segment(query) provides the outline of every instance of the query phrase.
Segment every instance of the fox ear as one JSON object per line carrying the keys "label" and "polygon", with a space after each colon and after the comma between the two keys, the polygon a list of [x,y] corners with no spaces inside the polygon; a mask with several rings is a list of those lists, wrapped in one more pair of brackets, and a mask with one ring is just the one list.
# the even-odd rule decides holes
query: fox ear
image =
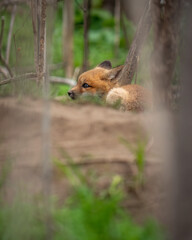
{"label": "fox ear", "polygon": [[116,67],[110,70],[108,74],[107,73],[107,77],[109,80],[113,80],[117,78],[124,66],[125,65],[121,65],[121,66]]}
{"label": "fox ear", "polygon": [[107,69],[111,69],[112,67],[112,65],[110,61],[107,60],[98,65],[98,67],[104,68]]}

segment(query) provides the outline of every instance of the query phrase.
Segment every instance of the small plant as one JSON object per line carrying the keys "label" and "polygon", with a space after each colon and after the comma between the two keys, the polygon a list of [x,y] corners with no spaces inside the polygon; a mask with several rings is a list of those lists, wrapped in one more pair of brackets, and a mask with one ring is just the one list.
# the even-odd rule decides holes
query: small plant
{"label": "small plant", "polygon": [[121,143],[122,143],[131,151],[134,156],[134,158],[137,168],[138,171],[136,177],[135,175],[135,180],[136,186],[140,186],[143,185],[144,181],[144,173],[145,159],[145,155],[146,143],[143,141],[139,141],[137,145],[135,146],[130,143],[125,139],[121,137],[120,139]]}
{"label": "small plant", "polygon": [[12,166],[11,161],[9,158],[8,160],[6,160],[4,164],[3,164],[1,169],[0,170],[0,191],[3,186],[5,182],[6,181],[9,174],[11,170],[11,164]]}
{"label": "small plant", "polygon": [[35,203],[27,198],[23,199],[19,198],[11,204],[7,205],[0,201],[0,239],[4,240],[35,239],[41,240],[46,239],[47,234],[46,215],[48,210],[51,218],[51,224],[49,225],[53,240],[137,240],[161,240],[165,239],[161,229],[155,221],[148,221],[141,225],[135,223],[125,208],[124,209],[121,205],[124,195],[121,176],[115,175],[110,186],[106,191],[96,192],[93,187],[90,187],[87,182],[87,178],[75,165],[72,158],[64,151],[63,154],[67,163],[66,165],[58,160],[54,160],[56,165],[65,175],[71,184],[73,190],[71,195],[67,197],[63,206],[56,207],[47,210],[38,197]]}
{"label": "small plant", "polygon": [[74,239],[81,240],[98,240],[102,239],[107,240],[148,240],[160,240],[164,238],[158,225],[153,221],[149,221],[141,226],[141,225],[136,224],[128,213],[121,205],[124,195],[122,185],[122,178],[119,176],[114,176],[113,180],[108,190],[104,192],[96,193],[93,187],[89,187],[86,182],[86,177],[82,177],[83,175],[77,167],[71,163],[72,159],[67,153],[65,156],[68,166],[65,165],[56,159],[55,163],[59,168],[67,177],[73,185],[73,194],[67,200],[64,206],[56,211],[54,216],[55,222],[55,240],[62,240],[64,236],[68,240]]}

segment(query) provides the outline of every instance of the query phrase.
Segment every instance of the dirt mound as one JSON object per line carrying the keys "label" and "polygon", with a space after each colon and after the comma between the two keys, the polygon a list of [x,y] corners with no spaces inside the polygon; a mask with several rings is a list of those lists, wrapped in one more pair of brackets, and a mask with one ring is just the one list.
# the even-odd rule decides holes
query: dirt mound
{"label": "dirt mound", "polygon": [[[125,204],[136,218],[142,219],[144,216],[151,215],[159,216],[159,205],[161,198],[162,187],[160,179],[161,163],[154,159],[152,150],[147,149],[145,172],[145,185],[136,192],[132,186],[134,176],[137,172],[134,154],[122,143],[121,138],[133,146],[137,146],[139,141],[144,140],[148,142],[147,148],[149,148],[151,136],[147,132],[145,125],[146,120],[150,125],[151,116],[144,114],[135,114],[128,112],[121,112],[108,108],[91,105],[78,105],[72,106],[66,105],[56,102],[50,102],[50,117],[51,121],[50,128],[51,155],[52,159],[58,159],[66,165],[66,153],[70,156],[74,164],[78,165],[85,173],[94,172],[97,177],[96,183],[98,191],[108,186],[112,180],[114,175],[120,175],[124,178],[125,188],[129,196]],[[18,100],[11,98],[4,98],[0,100],[0,168],[3,169],[7,162],[11,162],[11,170],[8,177],[5,182],[4,192],[7,199],[11,199],[16,192],[16,187],[28,190],[35,195],[41,194],[43,188],[42,173],[42,158],[44,146],[43,129],[44,106],[42,101],[26,99]],[[61,200],[67,195],[70,190],[69,184],[63,175],[53,166],[54,171],[52,185],[52,192]]]}

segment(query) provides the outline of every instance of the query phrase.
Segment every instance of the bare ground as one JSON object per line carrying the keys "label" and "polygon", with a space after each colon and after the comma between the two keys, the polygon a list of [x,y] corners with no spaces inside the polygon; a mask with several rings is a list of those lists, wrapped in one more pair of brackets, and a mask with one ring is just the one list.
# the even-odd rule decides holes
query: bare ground
{"label": "bare ground", "polygon": [[[154,144],[151,140],[152,136],[149,130],[155,122],[154,117],[150,114],[136,114],[128,112],[120,112],[113,109],[91,105],[66,105],[56,102],[50,102],[50,109],[51,125],[50,129],[51,159],[58,159],[66,164],[66,160],[64,152],[69,154],[75,164],[79,165],[86,175],[92,173],[96,174],[95,183],[95,188],[99,191],[107,188],[115,175],[120,175],[123,177],[125,190],[127,194],[125,205],[136,219],[142,220],[148,216],[152,216],[162,219],[162,207],[161,203],[163,198],[162,169],[162,164],[157,155],[157,150]],[[43,154],[43,145],[42,126],[44,110],[43,102],[39,100],[6,98],[0,99],[0,165],[1,171],[7,164],[11,163],[11,169],[5,180],[3,190],[4,198],[9,201],[18,194],[18,190],[24,189],[31,193],[35,196],[39,196],[43,190],[42,158]],[[123,137],[128,142],[135,146],[142,140],[147,140],[146,151],[146,161],[144,174],[145,184],[137,189],[133,189],[133,180],[137,170],[133,153],[119,140]],[[64,176],[53,164],[52,194],[56,195],[60,203],[67,196],[70,190],[69,184]]]}

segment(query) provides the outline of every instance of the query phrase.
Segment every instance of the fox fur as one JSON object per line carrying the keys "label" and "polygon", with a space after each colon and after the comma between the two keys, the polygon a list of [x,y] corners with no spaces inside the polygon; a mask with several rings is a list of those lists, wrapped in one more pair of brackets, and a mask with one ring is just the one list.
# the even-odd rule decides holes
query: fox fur
{"label": "fox fur", "polygon": [[106,99],[107,103],[112,105],[118,102],[122,103],[120,109],[130,111],[141,111],[150,105],[150,96],[147,90],[141,86],[134,84],[127,85],[123,86],[119,86],[118,80],[118,76],[122,69],[124,65],[112,68],[110,61],[105,61],[93,69],[85,72],[80,75],[78,79],[77,85],[70,90],[68,94],[73,100],[80,95],[89,94],[98,94]]}

